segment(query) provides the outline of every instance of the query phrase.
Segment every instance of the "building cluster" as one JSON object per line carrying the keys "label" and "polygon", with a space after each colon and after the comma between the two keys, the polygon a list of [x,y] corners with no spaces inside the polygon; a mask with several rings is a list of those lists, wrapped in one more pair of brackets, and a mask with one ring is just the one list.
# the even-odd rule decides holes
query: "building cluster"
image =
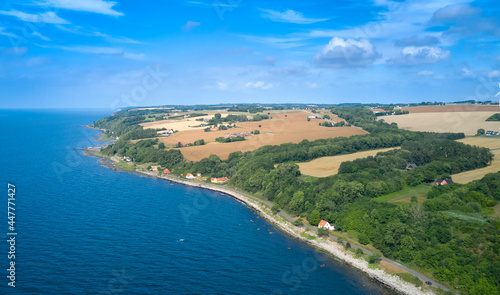
{"label": "building cluster", "polygon": [[252,135],[252,133],[250,132],[235,132],[226,134],[224,134],[228,137],[244,137]]}
{"label": "building cluster", "polygon": [[163,132],[162,133],[163,136],[167,136],[167,137],[173,134],[174,132],[174,130],[170,129],[172,130],[170,130]]}
{"label": "building cluster", "polygon": [[229,180],[228,179],[227,177],[222,177],[220,178],[211,178],[211,182],[214,183],[223,183]]}

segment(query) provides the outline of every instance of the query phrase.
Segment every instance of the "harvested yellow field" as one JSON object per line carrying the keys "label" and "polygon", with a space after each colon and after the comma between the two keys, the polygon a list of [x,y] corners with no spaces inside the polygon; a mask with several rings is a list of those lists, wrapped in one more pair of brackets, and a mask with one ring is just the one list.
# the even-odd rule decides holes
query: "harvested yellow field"
{"label": "harvested yellow field", "polygon": [[[331,128],[317,125],[323,120],[313,120],[307,121],[308,113],[304,112],[287,112],[289,113],[273,114],[272,117],[274,119],[255,122],[243,122],[237,123],[238,128],[208,132],[201,130],[190,130],[176,133],[169,137],[163,138],[159,140],[169,146],[179,142],[187,143],[191,143],[199,139],[204,139],[207,145],[185,147],[179,149],[185,158],[192,161],[198,161],[213,154],[217,155],[222,159],[227,159],[230,153],[237,151],[252,151],[266,145],[277,145],[285,143],[298,143],[305,139],[312,141],[325,138],[346,137],[357,135],[368,134],[368,132],[356,127],[333,127]],[[225,136],[225,134],[233,132],[250,132],[254,130],[260,130],[260,135],[248,136],[245,141],[226,143],[221,143],[215,142],[215,138]]]}
{"label": "harvested yellow field", "polygon": [[380,261],[379,264],[383,269],[390,273],[395,274],[406,273],[406,271],[400,268],[385,261]]}
{"label": "harvested yellow field", "polygon": [[[206,128],[206,126],[195,127],[193,126],[198,126],[204,122],[196,121],[196,119],[211,119],[213,116],[213,114],[208,114],[207,116],[203,116],[192,118],[187,118],[179,120],[165,120],[143,123],[139,124],[145,129],[151,128],[152,129],[160,129],[165,128],[170,130],[171,129],[181,131],[191,130],[202,129]],[[226,117],[228,113],[222,114],[221,112],[221,117]]]}
{"label": "harvested yellow field", "polygon": [[348,161],[352,161],[356,159],[365,158],[370,156],[374,156],[380,152],[384,152],[392,150],[397,148],[384,148],[386,149],[381,149],[365,151],[356,153],[343,155],[323,157],[315,159],[309,162],[298,163],[300,170],[302,174],[317,177],[325,177],[337,174],[341,163]]}
{"label": "harvested yellow field", "polygon": [[380,119],[388,123],[397,123],[398,127],[403,129],[415,131],[443,132],[462,132],[468,135],[475,135],[480,128],[487,130],[500,131],[500,122],[486,121],[486,119],[499,111],[468,111],[464,112],[440,112],[418,113],[411,113],[407,115],[389,116],[383,116]]}
{"label": "harvested yellow field", "polygon": [[496,137],[489,137],[483,136],[481,137],[473,137],[457,140],[463,143],[483,147],[489,148],[494,155],[494,159],[490,166],[470,171],[460,173],[452,175],[453,182],[464,184],[471,181],[480,179],[489,173],[495,173],[500,171],[500,138]]}

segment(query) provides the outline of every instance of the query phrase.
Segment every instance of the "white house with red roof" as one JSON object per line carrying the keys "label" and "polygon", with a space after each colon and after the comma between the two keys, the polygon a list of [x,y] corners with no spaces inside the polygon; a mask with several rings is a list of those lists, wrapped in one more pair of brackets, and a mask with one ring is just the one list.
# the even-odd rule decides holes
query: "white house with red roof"
{"label": "white house with red roof", "polygon": [[335,229],[334,226],[330,225],[327,221],[323,220],[321,220],[318,225],[318,228],[323,228],[328,230],[331,231]]}

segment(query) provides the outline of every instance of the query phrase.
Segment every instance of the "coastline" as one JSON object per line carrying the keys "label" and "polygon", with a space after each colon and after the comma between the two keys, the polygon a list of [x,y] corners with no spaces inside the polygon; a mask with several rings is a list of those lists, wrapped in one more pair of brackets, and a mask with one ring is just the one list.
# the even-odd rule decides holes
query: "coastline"
{"label": "coastline", "polygon": [[370,268],[368,263],[365,259],[355,257],[353,253],[345,250],[343,246],[328,237],[318,237],[314,240],[310,240],[301,235],[308,230],[303,227],[299,227],[295,226],[285,219],[280,216],[271,213],[271,207],[267,205],[265,201],[246,196],[242,193],[223,186],[203,182],[195,181],[173,176],[163,175],[159,175],[153,172],[145,172],[136,170],[132,171],[127,171],[115,165],[119,160],[113,157],[109,158],[101,156],[95,154],[98,148],[89,147],[84,151],[84,155],[97,157],[102,165],[113,170],[131,172],[143,176],[166,180],[188,186],[201,188],[221,193],[243,203],[258,212],[258,214],[277,227],[294,238],[306,243],[352,266],[361,271],[373,279],[383,284],[387,287],[401,294],[414,295],[420,295],[437,294],[430,290],[425,290],[401,279],[400,277],[389,273],[382,269],[378,268]]}

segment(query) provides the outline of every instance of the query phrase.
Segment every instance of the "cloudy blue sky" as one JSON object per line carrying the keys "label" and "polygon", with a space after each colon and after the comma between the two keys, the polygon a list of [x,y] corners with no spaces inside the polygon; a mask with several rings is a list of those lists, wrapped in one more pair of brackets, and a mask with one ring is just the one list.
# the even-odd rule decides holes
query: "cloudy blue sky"
{"label": "cloudy blue sky", "polygon": [[469,99],[492,100],[500,88],[500,5],[497,0],[471,1],[440,0],[436,1],[388,1],[384,0],[358,1],[296,1],[204,0],[173,1],[91,0],[5,0],[0,5],[0,108],[114,108],[137,105],[184,104],[202,104],[256,102],[265,103],[300,102],[315,103],[452,101]]}

